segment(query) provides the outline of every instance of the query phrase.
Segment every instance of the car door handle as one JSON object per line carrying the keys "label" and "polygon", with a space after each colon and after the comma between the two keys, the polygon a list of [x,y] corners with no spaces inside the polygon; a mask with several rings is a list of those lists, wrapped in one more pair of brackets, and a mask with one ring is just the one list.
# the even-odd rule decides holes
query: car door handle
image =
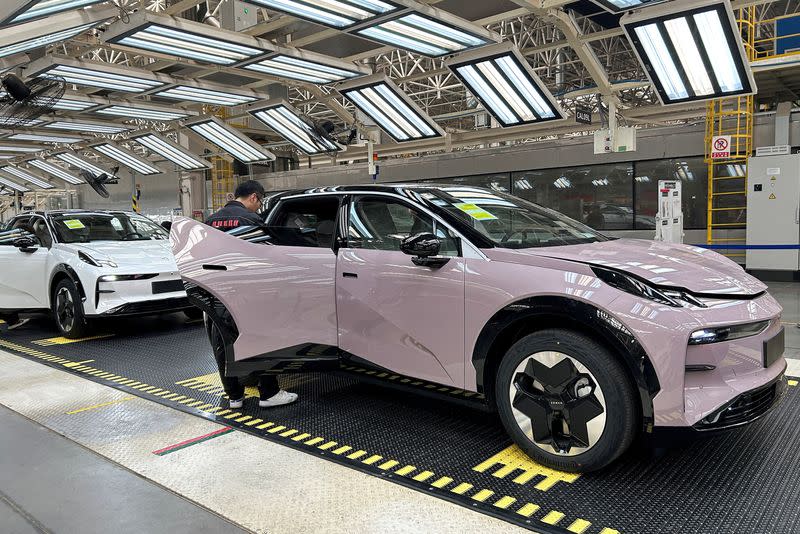
{"label": "car door handle", "polygon": [[205,264],[203,266],[202,264],[202,269],[206,270],[221,271],[227,271],[227,267],[223,265]]}
{"label": "car door handle", "polygon": [[358,276],[356,273],[344,272],[343,271],[342,276],[345,278],[358,278]]}

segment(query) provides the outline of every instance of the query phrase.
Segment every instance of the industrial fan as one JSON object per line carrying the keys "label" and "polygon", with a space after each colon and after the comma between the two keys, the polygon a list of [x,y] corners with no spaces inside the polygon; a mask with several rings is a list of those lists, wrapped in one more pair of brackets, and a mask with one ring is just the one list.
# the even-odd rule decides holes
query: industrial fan
{"label": "industrial fan", "polygon": [[0,126],[11,129],[23,126],[30,126],[37,118],[50,112],[63,96],[66,88],[66,83],[62,78],[56,77],[38,78],[25,82],[15,75],[9,73],[4,76],[1,82],[4,92],[0,94]]}
{"label": "industrial fan", "polygon": [[309,127],[323,142],[327,141],[331,145],[326,148],[328,148],[327,153],[332,155],[338,153],[341,149],[341,143],[337,140],[337,136],[341,134],[346,130],[337,131],[334,123],[328,120],[320,121],[314,121],[311,117],[300,115],[300,119],[309,126]]}
{"label": "industrial fan", "polygon": [[118,183],[120,179],[116,175],[120,167],[115,167],[111,174],[104,173],[99,175],[86,170],[81,171],[80,175],[92,188],[97,193],[104,198],[109,198],[110,194],[105,186]]}

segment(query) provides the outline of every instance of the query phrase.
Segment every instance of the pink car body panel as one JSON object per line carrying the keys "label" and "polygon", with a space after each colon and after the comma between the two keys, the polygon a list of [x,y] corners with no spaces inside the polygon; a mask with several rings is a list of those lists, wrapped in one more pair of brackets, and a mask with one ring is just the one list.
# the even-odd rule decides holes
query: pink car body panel
{"label": "pink car body panel", "polygon": [[[503,308],[528,297],[557,296],[587,303],[620,322],[644,348],[655,370],[661,389],[652,400],[656,426],[691,426],[742,393],[770,382],[782,374],[787,364],[782,357],[769,368],[762,367],[761,344],[779,331],[781,307],[769,294],[750,299],[767,287],[719,254],[687,246],[625,239],[581,245],[524,249],[483,249],[483,257],[454,258],[439,271],[416,266],[401,252],[341,248],[336,255],[331,250],[252,244],[186,218],[174,223],[171,238],[178,266],[184,279],[205,288],[229,307],[241,334],[235,345],[237,360],[308,342],[336,346],[385,369],[473,391],[477,390],[477,372],[472,360],[476,342],[487,323]],[[705,301],[706,307],[672,307],[623,292],[598,279],[591,265],[624,270],[659,285],[683,287],[696,292],[735,297]],[[690,334],[697,329],[756,322],[770,320],[770,327],[756,336],[710,345],[688,346]],[[686,372],[686,364],[715,365],[712,371]],[[217,263],[227,265],[228,271],[205,271],[203,265]]]}

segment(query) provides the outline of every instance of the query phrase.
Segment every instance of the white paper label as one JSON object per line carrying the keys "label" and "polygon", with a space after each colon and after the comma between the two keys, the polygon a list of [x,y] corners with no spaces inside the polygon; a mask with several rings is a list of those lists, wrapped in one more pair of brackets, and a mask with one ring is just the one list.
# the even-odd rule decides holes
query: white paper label
{"label": "white paper label", "polygon": [[766,172],[768,176],[776,176],[781,174],[781,168],[767,168]]}

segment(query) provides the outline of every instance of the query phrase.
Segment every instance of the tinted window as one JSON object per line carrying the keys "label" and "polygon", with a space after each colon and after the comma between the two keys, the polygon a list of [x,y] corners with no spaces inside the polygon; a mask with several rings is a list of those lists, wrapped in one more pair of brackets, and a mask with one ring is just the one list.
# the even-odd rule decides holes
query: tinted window
{"label": "tinted window", "polygon": [[[598,230],[625,230],[634,229],[635,219],[633,208],[633,165],[629,163],[624,164],[598,165],[556,169],[536,170],[514,173],[512,177],[513,194],[537,204],[557,211]],[[654,219],[650,218],[651,228],[655,228]]]}
{"label": "tinted window", "polygon": [[446,227],[436,223],[432,217],[400,201],[383,197],[361,197],[351,204],[349,216],[348,247],[353,248],[399,251],[402,240],[412,235],[423,233],[434,233],[441,241],[440,255],[455,256],[459,254],[458,240],[452,235]]}
{"label": "tinted window", "polygon": [[[654,229],[650,222],[654,220],[658,210],[658,180],[676,180],[682,182],[682,203],[684,218],[684,227],[688,229],[704,229],[707,225],[707,166],[702,157],[637,162],[635,177],[637,218],[636,223],[637,229]],[[721,166],[725,170],[729,167],[734,168],[733,173],[744,172],[735,165]],[[727,197],[741,204],[741,196],[731,195]],[[737,185],[739,190],[744,189],[743,179]],[[720,182],[730,182],[730,180],[724,180]]]}
{"label": "tinted window", "polygon": [[268,231],[273,237],[272,242],[279,245],[327,248],[332,248],[334,236],[336,232],[336,218],[340,202],[340,197],[330,196],[303,197],[282,201],[276,206],[275,211],[268,221]]}

